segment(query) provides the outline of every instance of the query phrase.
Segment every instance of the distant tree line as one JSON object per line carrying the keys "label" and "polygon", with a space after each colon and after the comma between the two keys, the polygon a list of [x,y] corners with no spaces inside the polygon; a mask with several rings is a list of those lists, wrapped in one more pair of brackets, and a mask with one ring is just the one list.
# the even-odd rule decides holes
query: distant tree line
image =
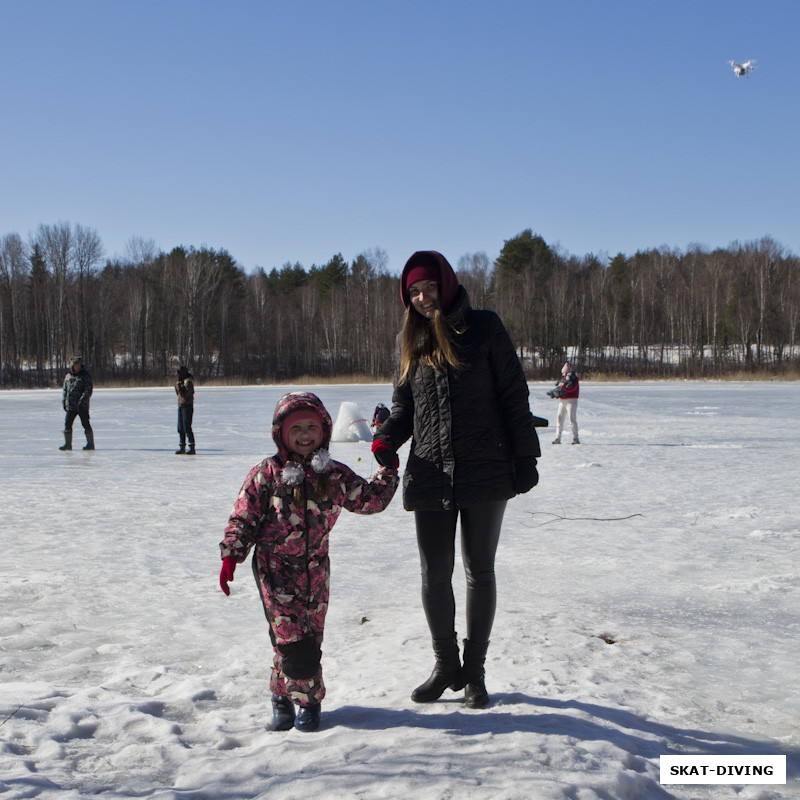
{"label": "distant tree line", "polygon": [[[97,232],[82,225],[42,225],[25,241],[15,232],[0,238],[0,387],[47,386],[59,382],[74,354],[81,354],[98,382],[157,383],[172,377],[178,364],[187,364],[198,378],[250,382],[289,382],[302,377],[333,378],[355,375],[382,381],[392,376],[395,335],[402,319],[398,276],[389,272],[387,254],[379,248],[362,253],[349,264],[339,253],[323,266],[294,264],[247,274],[227,251],[183,246],[161,253],[150,240],[130,239],[125,258],[107,260]],[[559,252],[529,229],[506,241],[493,264],[484,252],[462,256],[454,266],[474,305],[499,311],[532,379],[551,378],[567,355],[587,375],[593,372],[662,376],[712,376],[741,370],[778,372],[798,369],[798,323],[800,316],[800,262],[770,238],[711,251],[695,246],[684,253],[663,248],[602,261],[594,255],[578,257]]]}

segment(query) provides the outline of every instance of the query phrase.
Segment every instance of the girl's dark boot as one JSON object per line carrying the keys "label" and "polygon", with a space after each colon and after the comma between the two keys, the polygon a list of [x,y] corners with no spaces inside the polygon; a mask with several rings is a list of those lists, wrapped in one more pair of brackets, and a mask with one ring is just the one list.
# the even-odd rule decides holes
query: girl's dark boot
{"label": "girl's dark boot", "polygon": [[465,707],[478,709],[486,707],[489,703],[489,697],[485,686],[484,675],[484,665],[489,643],[477,643],[465,638],[463,642],[464,648],[464,661],[462,673],[465,690]]}
{"label": "girl's dark boot", "polygon": [[309,706],[302,706],[297,714],[294,726],[297,730],[305,732],[313,732],[318,730],[320,725],[321,709],[321,704],[317,703]]}
{"label": "girl's dark boot", "polygon": [[295,723],[295,709],[293,703],[289,697],[273,694],[272,697],[273,721],[273,730],[278,731],[285,731],[291,729]]}
{"label": "girl's dark boot", "polygon": [[432,640],[435,657],[435,665],[429,679],[412,691],[411,699],[415,702],[425,703],[438,700],[446,688],[450,687],[454,691],[460,690],[464,685],[461,674],[461,666],[457,641],[455,634],[452,638],[434,639]]}

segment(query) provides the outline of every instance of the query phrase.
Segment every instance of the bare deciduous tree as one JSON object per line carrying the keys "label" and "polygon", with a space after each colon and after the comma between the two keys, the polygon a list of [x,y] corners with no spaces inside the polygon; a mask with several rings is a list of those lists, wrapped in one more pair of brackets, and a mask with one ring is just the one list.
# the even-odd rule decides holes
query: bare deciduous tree
{"label": "bare deciduous tree", "polygon": [[[123,258],[104,262],[101,238],[91,228],[63,223],[40,226],[25,245],[16,233],[0,238],[0,384],[59,380],[69,355],[82,350],[98,378],[145,381],[164,379],[179,361],[190,363],[199,378],[290,380],[302,375],[333,376],[356,372],[384,380],[393,373],[396,335],[402,319],[398,277],[390,272],[388,254],[378,248],[362,252],[350,265],[338,253],[326,264],[305,269],[299,262],[247,275],[226,251],[177,247],[168,253],[159,252],[151,240],[132,238]],[[693,376],[739,369],[798,369],[800,310],[800,261],[769,238],[710,252],[697,244],[682,252],[664,247],[632,255],[571,257],[529,230],[507,241],[494,264],[482,251],[460,257],[456,272],[475,306],[492,308],[502,315],[530,377],[550,377],[567,353],[584,373],[595,371]]]}

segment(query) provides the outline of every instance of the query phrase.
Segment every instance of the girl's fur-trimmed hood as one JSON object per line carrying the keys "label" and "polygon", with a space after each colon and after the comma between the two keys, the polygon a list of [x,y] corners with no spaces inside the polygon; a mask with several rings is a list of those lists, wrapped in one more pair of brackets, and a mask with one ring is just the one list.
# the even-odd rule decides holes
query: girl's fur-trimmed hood
{"label": "girl's fur-trimmed hood", "polygon": [[323,432],[322,442],[319,449],[327,451],[330,445],[332,430],[332,420],[322,401],[313,393],[301,391],[284,394],[277,403],[272,422],[272,437],[278,449],[278,453],[283,461],[289,460],[290,455],[282,438],[281,432],[283,421],[292,413],[305,409],[312,410],[321,420]]}

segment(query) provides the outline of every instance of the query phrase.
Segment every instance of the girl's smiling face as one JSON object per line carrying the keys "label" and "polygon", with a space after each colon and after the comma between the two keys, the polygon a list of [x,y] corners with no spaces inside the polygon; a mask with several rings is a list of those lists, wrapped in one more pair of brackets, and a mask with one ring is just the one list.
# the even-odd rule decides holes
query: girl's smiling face
{"label": "girl's smiling face", "polygon": [[312,453],[322,445],[323,433],[319,418],[310,412],[307,417],[302,417],[293,421],[291,426],[285,433],[285,445],[290,452],[303,457]]}

